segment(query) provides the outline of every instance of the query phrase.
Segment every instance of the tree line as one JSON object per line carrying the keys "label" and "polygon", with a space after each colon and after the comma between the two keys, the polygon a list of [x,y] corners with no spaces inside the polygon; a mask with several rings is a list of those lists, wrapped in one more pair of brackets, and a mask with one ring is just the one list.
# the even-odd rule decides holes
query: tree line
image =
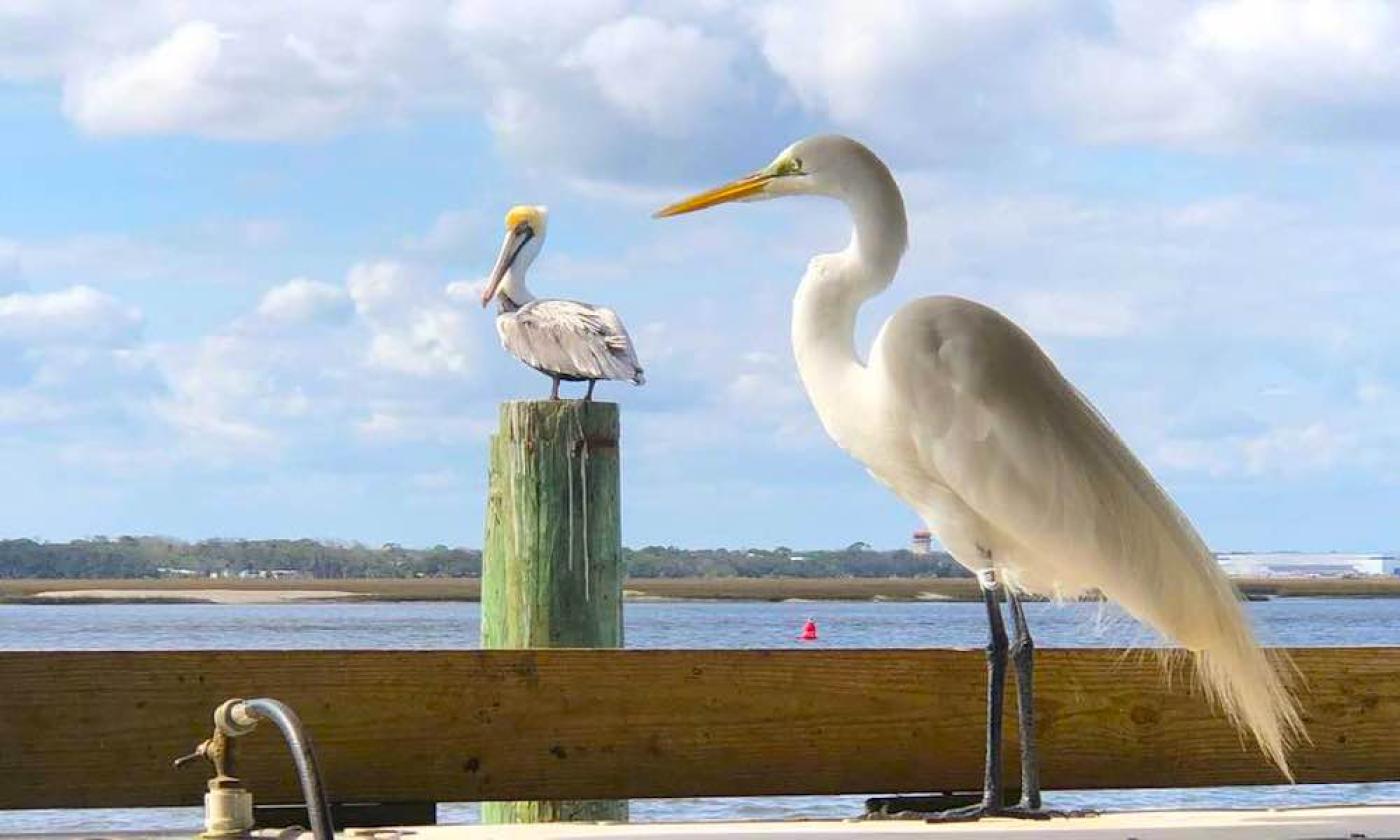
{"label": "tree line", "polygon": [[[64,542],[42,542],[26,539],[0,540],[0,578],[134,578],[291,575],[323,579],[352,578],[475,577],[481,574],[480,550],[438,545],[428,548],[408,548],[392,543],[379,546],[311,540],[249,540],[215,539],[192,542],[149,536],[98,537]],[[795,551],[782,546],[775,549],[687,549],[670,546],[652,546],[623,550],[628,575],[637,578],[676,577],[961,577],[967,574],[944,553],[915,554],[906,550],[878,551],[861,542],[836,550]]]}

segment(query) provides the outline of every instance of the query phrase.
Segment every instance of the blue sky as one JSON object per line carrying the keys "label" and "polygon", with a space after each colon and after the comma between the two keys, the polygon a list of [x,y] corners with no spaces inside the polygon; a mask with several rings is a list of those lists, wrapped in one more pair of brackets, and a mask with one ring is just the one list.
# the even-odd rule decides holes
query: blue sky
{"label": "blue sky", "polygon": [[648,213],[684,191],[757,168],[790,141],[823,130],[861,137],[892,165],[911,211],[911,250],[895,286],[862,317],[863,341],[903,299],[954,292],[996,305],[1028,328],[1154,470],[1217,549],[1400,549],[1400,28],[1400,9],[1386,3],[1152,3],[695,2],[109,3],[0,2],[0,471],[0,535],[58,539],[98,534],[334,538],[379,543],[480,545],[485,443],[501,399],[545,394],[548,382],[504,356],[472,292],[497,252],[502,213],[515,202],[551,206],[551,235],[531,277],[535,291],[614,304],[631,328],[650,379],[646,387],[600,386],[624,405],[625,542],[697,546],[902,544],[918,520],[825,439],[796,379],[787,342],[788,300],[810,255],[845,244],[841,208],[815,199],[733,207],[662,223]]}

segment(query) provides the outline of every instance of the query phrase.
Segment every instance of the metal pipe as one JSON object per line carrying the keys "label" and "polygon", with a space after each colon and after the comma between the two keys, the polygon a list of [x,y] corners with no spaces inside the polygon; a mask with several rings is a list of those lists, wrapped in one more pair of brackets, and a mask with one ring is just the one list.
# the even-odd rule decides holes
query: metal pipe
{"label": "metal pipe", "polygon": [[313,749],[298,717],[290,707],[280,701],[270,698],[257,698],[250,700],[231,700],[222,705],[215,713],[216,726],[230,736],[237,736],[249,733],[260,719],[270,720],[282,733],[292,755],[301,785],[312,833],[316,840],[333,840],[334,832],[329,803],[325,796]]}

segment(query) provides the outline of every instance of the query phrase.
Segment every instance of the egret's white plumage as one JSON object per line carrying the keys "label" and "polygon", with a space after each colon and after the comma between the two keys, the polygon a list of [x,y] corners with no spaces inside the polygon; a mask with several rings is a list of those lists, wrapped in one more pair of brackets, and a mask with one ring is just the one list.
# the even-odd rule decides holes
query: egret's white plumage
{"label": "egret's white plumage", "polygon": [[1134,616],[1191,651],[1201,683],[1232,719],[1254,736],[1264,753],[1288,775],[1287,749],[1304,732],[1293,698],[1271,658],[1257,645],[1232,585],[1187,519],[1092,405],[1069,383],[1031,337],[1009,319],[985,305],[952,296],[928,297],[908,303],[883,325],[865,361],[857,353],[854,336],[857,312],[864,302],[890,285],[907,244],[906,216],[900,191],[885,165],[864,146],[846,137],[819,136],[796,143],[760,172],[663,209],[657,215],[673,215],[732,200],[753,200],[791,194],[820,194],[844,201],[853,216],[854,232],[846,250],[813,258],[794,298],[791,342],[803,384],[828,434],[917,512],[959,563],[1016,591],[1064,598],[1094,587]]}
{"label": "egret's white plumage", "polygon": [[552,396],[557,397],[559,380],[589,382],[586,399],[591,398],[594,383],[599,380],[627,380],[641,386],[646,381],[630,338],[619,316],[609,308],[563,299],[536,299],[525,285],[525,273],[541,249],[547,230],[547,209],[539,206],[517,206],[506,214],[506,238],[482,296],[482,305],[498,300],[497,330],[504,349],[526,364],[553,379]]}

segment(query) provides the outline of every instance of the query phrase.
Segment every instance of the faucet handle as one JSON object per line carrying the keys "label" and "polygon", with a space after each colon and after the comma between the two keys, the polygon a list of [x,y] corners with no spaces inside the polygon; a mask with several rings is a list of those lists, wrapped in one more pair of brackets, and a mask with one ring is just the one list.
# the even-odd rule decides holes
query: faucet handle
{"label": "faucet handle", "polygon": [[178,769],[201,758],[208,760],[213,766],[216,778],[233,778],[233,754],[232,745],[224,733],[216,729],[211,737],[198,745],[194,752],[173,760],[173,766]]}
{"label": "faucet handle", "polygon": [[172,763],[173,767],[177,769],[181,768],[201,758],[207,758],[210,741],[206,740],[199,745],[192,753],[175,759]]}

